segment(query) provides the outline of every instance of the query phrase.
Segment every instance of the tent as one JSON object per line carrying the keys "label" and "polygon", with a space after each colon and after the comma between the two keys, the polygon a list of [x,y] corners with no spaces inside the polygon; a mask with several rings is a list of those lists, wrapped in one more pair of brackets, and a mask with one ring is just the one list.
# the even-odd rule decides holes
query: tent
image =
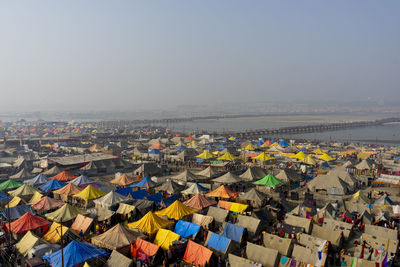
{"label": "tent", "polygon": [[148,188],[152,187],[156,184],[150,179],[151,178],[146,177],[144,178],[138,182],[130,185],[130,187]]}
{"label": "tent", "polygon": [[131,244],[135,243],[138,238],[144,238],[146,237],[138,232],[133,231],[126,227],[120,224],[118,224],[113,227],[100,235],[96,236],[91,239],[92,244],[96,245],[96,246],[112,250],[116,250],[130,245]]}
{"label": "tent", "polygon": [[314,251],[318,251],[323,247],[326,240],[310,235],[303,233],[299,233],[297,236],[298,243]]}
{"label": "tent", "polygon": [[62,172],[63,171],[56,166],[52,167],[52,168],[47,170],[44,172],[43,173],[46,177],[47,175],[47,177],[56,175]]}
{"label": "tent", "polygon": [[26,202],[21,198],[17,196],[13,197],[5,206],[5,208],[9,208],[10,206],[10,208],[15,207],[22,203],[22,204],[26,204]]}
{"label": "tent", "polygon": [[325,153],[323,154],[317,158],[327,162],[335,160],[336,159],[332,157]]}
{"label": "tent", "polygon": [[11,220],[15,220],[19,218],[28,212],[32,214],[34,214],[34,212],[31,207],[30,205],[21,205],[13,207],[12,207],[8,210],[9,209],[4,209],[0,211],[0,216],[7,219],[9,218],[8,213],[9,211]]}
{"label": "tent", "polygon": [[71,231],[77,235],[78,235],[81,230],[82,230],[83,233],[86,233],[88,229],[89,229],[93,222],[93,218],[88,217],[81,215],[83,214],[78,214],[75,219],[73,223],[70,228]]}
{"label": "tent", "polygon": [[335,231],[342,232],[344,238],[349,239],[353,231],[353,224],[348,223],[332,219],[330,219],[326,218],[325,220],[324,218],[323,225],[321,225],[327,229],[330,229]]}
{"label": "tent", "polygon": [[301,262],[305,264],[311,264],[317,266],[322,266],[326,265],[324,264],[326,260],[326,255],[325,253],[321,253],[321,260],[319,260],[319,253],[308,248],[303,247],[299,245],[294,245],[292,256],[296,261],[297,262]]}
{"label": "tent", "polygon": [[180,220],[179,219],[175,226],[174,232],[184,238],[187,238],[191,236],[193,237],[193,240],[200,229],[201,227],[202,226],[195,224],[191,223],[186,221]]}
{"label": "tent", "polygon": [[96,184],[96,182],[88,177],[84,175],[81,175],[76,178],[70,181],[69,183],[71,183],[77,186],[80,186],[92,184]]}
{"label": "tent", "polygon": [[116,189],[115,192],[121,195],[126,197],[133,194],[133,191],[131,187],[121,187],[123,188]]}
{"label": "tent", "polygon": [[135,210],[136,207],[135,206],[124,203],[120,203],[117,211],[115,212],[118,214],[126,215],[131,213],[131,212]]}
{"label": "tent", "polygon": [[52,180],[50,180],[44,184],[39,187],[39,189],[45,192],[53,191],[62,188],[68,184],[59,181],[55,179]]}
{"label": "tent", "polygon": [[81,190],[80,188],[73,184],[67,184],[67,185],[57,190],[53,191],[54,194],[58,194],[63,196],[65,197],[72,196],[80,192]]}
{"label": "tent", "polygon": [[40,212],[42,212],[54,209],[61,206],[65,204],[63,201],[54,199],[47,196],[46,196],[35,202],[31,203],[30,203],[32,208],[37,211]]}
{"label": "tent", "polygon": [[192,208],[197,210],[201,210],[207,207],[217,204],[217,202],[209,199],[200,194],[196,194],[190,199],[182,203],[185,205]]}
{"label": "tent", "polygon": [[300,182],[302,179],[303,181],[303,176],[297,172],[291,169],[282,169],[275,177],[282,181],[287,182]]}
{"label": "tent", "polygon": [[242,241],[242,238],[245,231],[245,228],[238,225],[230,224],[232,223],[227,222],[224,227],[222,235],[239,243]]}
{"label": "tent", "polygon": [[224,254],[228,253],[229,251],[230,245],[232,240],[226,237],[215,233],[210,231],[208,231],[208,234],[205,242],[205,246],[209,247],[218,251]]}
{"label": "tent", "polygon": [[306,157],[307,155],[302,151],[299,152],[293,156],[290,157],[296,159],[301,160],[303,161]]}
{"label": "tent", "polygon": [[127,225],[128,227],[141,230],[141,231],[146,233],[151,234],[155,232],[160,229],[165,228],[173,224],[173,222],[166,220],[163,219],[149,211],[148,213],[139,220],[135,222],[133,222]]}
{"label": "tent", "polygon": [[165,250],[169,250],[172,245],[173,242],[180,239],[180,235],[173,232],[169,230],[163,229],[159,229],[157,232],[156,237],[155,235],[154,243],[160,247]]}
{"label": "tent", "polygon": [[240,178],[247,181],[253,181],[265,177],[267,174],[264,169],[257,167],[249,167],[244,173],[239,176],[239,178]]}
{"label": "tent", "polygon": [[11,179],[20,179],[29,177],[33,177],[32,173],[31,173],[24,168],[17,173],[11,176],[8,177]]}
{"label": "tent", "polygon": [[204,266],[209,262],[212,255],[212,251],[207,248],[196,243],[190,240],[189,239],[183,259],[184,261],[196,266],[200,266],[200,267]]}
{"label": "tent", "polygon": [[102,197],[99,198],[94,200],[93,202],[98,206],[100,206],[108,209],[109,208],[114,205],[127,201],[129,198],[126,197],[117,193],[114,191],[110,191],[110,192]]}
{"label": "tent", "polygon": [[277,249],[280,254],[281,255],[290,257],[292,252],[293,246],[293,244],[292,239],[288,238],[282,238],[276,235],[273,235],[268,233],[264,233],[263,236],[263,243],[265,247],[272,249]]}
{"label": "tent", "polygon": [[161,185],[155,188],[156,191],[161,191],[166,192],[169,194],[175,194],[181,191],[182,191],[183,187],[177,183],[176,183],[170,179],[169,179]]}
{"label": "tent", "polygon": [[17,188],[23,185],[23,184],[14,180],[10,179],[6,181],[5,181],[0,184],[0,191],[8,190]]}
{"label": "tent", "polygon": [[29,251],[35,246],[41,242],[39,237],[38,237],[30,231],[28,231],[21,239],[16,245],[16,248],[20,254],[21,253],[24,257],[26,257]]}
{"label": "tent", "polygon": [[68,227],[64,226],[63,225],[61,230],[61,224],[54,222],[53,222],[50,227],[49,229],[43,237],[43,239],[52,244],[57,243],[61,238],[61,232],[63,236],[64,235],[65,235],[69,229]]}
{"label": "tent", "polygon": [[214,182],[224,184],[232,184],[242,182],[244,181],[238,177],[230,172],[227,173],[219,177],[212,180]]}
{"label": "tent", "polygon": [[7,229],[16,234],[23,234],[29,231],[34,230],[38,228],[45,228],[49,226],[50,224],[51,223],[41,217],[32,215],[32,214],[28,212],[23,215],[23,216],[16,220],[12,222],[11,221],[10,227],[9,229],[9,224],[6,224]]}
{"label": "tent", "polygon": [[127,257],[115,250],[113,250],[110,256],[105,265],[105,267],[131,267],[133,264],[133,260]]}
{"label": "tent", "polygon": [[164,209],[156,212],[155,214],[159,215],[163,215],[175,220],[178,220],[186,216],[197,212],[198,210],[188,207],[181,203],[181,202],[177,200],[167,208]]}
{"label": "tent", "polygon": [[236,156],[235,158],[231,153],[227,152],[225,154],[217,158],[218,160],[229,161],[234,161],[236,160]]}
{"label": "tent", "polygon": [[37,201],[41,199],[42,197],[43,199],[43,195],[37,191],[37,192],[34,193],[32,197],[29,201],[28,203],[32,203]]}
{"label": "tent", "polygon": [[333,194],[342,195],[346,193],[350,190],[350,188],[349,184],[342,180],[341,178],[334,174],[330,174],[328,175],[319,175],[313,179],[309,182],[308,182],[306,186],[312,191],[317,190],[325,190],[329,193]]}
{"label": "tent", "polygon": [[208,210],[207,216],[211,216],[217,222],[221,223],[225,222],[228,215],[229,211],[219,208],[211,206],[210,206]]}
{"label": "tent", "polygon": [[171,177],[172,180],[179,182],[185,182],[183,183],[191,182],[195,182],[204,178],[198,176],[194,174],[190,171],[186,169],[186,170],[176,175]]}
{"label": "tent", "polygon": [[260,263],[265,267],[273,267],[277,266],[277,265],[279,254],[278,250],[265,247],[253,244],[254,243],[247,242],[246,251],[247,258],[252,261]]}
{"label": "tent", "polygon": [[78,193],[72,196],[85,200],[87,202],[88,200],[95,199],[99,198],[105,195],[106,195],[106,193],[90,185]]}
{"label": "tent", "polygon": [[265,162],[266,161],[273,159],[275,159],[274,157],[270,157],[269,155],[264,152],[261,153],[255,157],[253,159]]}
{"label": "tent", "polygon": [[317,160],[316,162],[311,155],[307,155],[303,160],[304,163],[310,165],[315,165],[317,164]]}
{"label": "tent", "polygon": [[386,228],[374,225],[365,225],[365,230],[363,231],[367,234],[374,236],[391,240],[398,240],[398,235],[397,230],[393,229]]}
{"label": "tent", "polygon": [[201,171],[194,173],[196,175],[204,177],[211,178],[218,174],[218,171],[214,168],[210,166],[205,169]]}
{"label": "tent", "polygon": [[254,183],[254,184],[259,185],[264,185],[268,187],[275,188],[277,186],[281,185],[286,183],[278,179],[274,176],[270,174],[268,174],[268,175],[261,179],[255,182]]}
{"label": "tent", "polygon": [[204,193],[204,192],[209,190],[208,188],[204,187],[198,183],[194,183],[186,189],[182,191],[181,190],[181,194],[199,194]]}
{"label": "tent", "polygon": [[205,196],[210,197],[215,197],[227,199],[234,198],[236,198],[239,194],[238,192],[231,190],[226,186],[224,185],[222,185],[213,191],[206,194]]}
{"label": "tent", "polygon": [[67,203],[62,206],[62,207],[51,213],[45,214],[45,217],[50,220],[57,222],[66,222],[76,218],[79,214],[86,215],[89,213],[84,210],[74,207]]}
{"label": "tent", "polygon": [[214,157],[213,153],[212,155],[208,150],[203,151],[201,154],[200,154],[196,156],[196,158],[208,160],[206,159],[210,159]]}
{"label": "tent", "polygon": [[150,242],[146,241],[141,238],[137,238],[133,246],[133,250],[136,251],[136,254],[142,253],[149,257],[155,256],[158,251],[160,247],[157,245]]}
{"label": "tent", "polygon": [[260,207],[265,199],[267,198],[267,195],[261,192],[254,188],[251,189],[242,195],[239,196],[239,199],[252,201],[257,205],[252,205]]}
{"label": "tent", "polygon": [[208,229],[210,224],[211,224],[214,219],[213,217],[204,215],[198,213],[194,213],[196,214],[193,214],[192,221],[193,224],[197,224],[201,226],[205,229]]}
{"label": "tent", "polygon": [[331,229],[324,227],[319,226],[317,225],[313,225],[312,232],[312,236],[316,237],[321,239],[330,241],[333,246],[339,247],[342,241],[342,232],[340,231],[335,231]]}
{"label": "tent", "polygon": [[312,224],[312,221],[309,219],[297,216],[289,215],[291,214],[286,214],[284,222],[287,224],[298,227],[304,228],[304,229],[306,233],[310,233],[311,228]]}
{"label": "tent", "polygon": [[47,178],[44,174],[40,174],[35,177],[31,179],[23,181],[25,182],[23,183],[29,184],[33,186],[36,186],[41,185],[49,181],[51,179]]}
{"label": "tent", "polygon": [[354,166],[357,170],[370,170],[372,168],[368,161],[365,159],[363,160],[359,163]]}
{"label": "tent", "polygon": [[117,177],[110,181],[110,183],[115,184],[122,186],[126,186],[131,184],[137,181],[133,178],[125,174],[122,175]]}
{"label": "tent", "polygon": [[254,267],[256,263],[253,261],[249,260],[245,258],[240,257],[230,253],[228,254],[228,258],[230,266],[231,267]]}
{"label": "tent", "polygon": [[52,177],[49,178],[52,179],[56,179],[62,182],[67,182],[72,180],[76,178],[77,176],[70,174],[65,171],[62,172]]}
{"label": "tent", "polygon": [[[64,260],[64,266],[71,267],[75,266],[77,264],[82,263],[86,261],[100,257],[107,256],[109,253],[92,245],[88,243],[84,242],[71,241],[63,250]],[[51,266],[56,267],[61,267],[61,255],[62,251],[60,250],[56,252],[48,255],[43,256],[43,259],[47,261]]]}
{"label": "tent", "polygon": [[248,233],[252,235],[252,236],[256,236],[258,233],[259,228],[261,224],[261,220],[253,217],[247,216],[245,216],[238,214],[236,225],[237,225],[246,229]]}

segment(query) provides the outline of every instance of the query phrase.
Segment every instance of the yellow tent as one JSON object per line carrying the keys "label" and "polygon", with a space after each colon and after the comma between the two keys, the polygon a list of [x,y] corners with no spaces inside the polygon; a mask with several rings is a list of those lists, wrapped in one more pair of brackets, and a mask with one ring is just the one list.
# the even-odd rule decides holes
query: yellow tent
{"label": "yellow tent", "polygon": [[305,159],[307,155],[302,151],[299,152],[293,156],[290,157],[293,158],[300,160],[304,160]]}
{"label": "yellow tent", "polygon": [[[43,239],[52,244],[57,243],[61,238],[61,226],[59,223],[53,222],[48,231],[43,237]],[[65,226],[62,226],[62,232],[63,236],[67,232],[69,228]]]}
{"label": "yellow tent", "polygon": [[214,157],[208,150],[204,150],[206,151],[202,151],[204,152],[196,156],[196,158],[206,159],[210,159]]}
{"label": "yellow tent", "polygon": [[267,161],[272,159],[276,159],[273,157],[271,157],[264,152],[261,153],[261,154],[255,157],[254,158],[254,159],[262,161]]}
{"label": "yellow tent", "polygon": [[76,218],[78,214],[87,215],[89,214],[85,210],[74,207],[67,203],[62,206],[62,207],[51,213],[45,214],[45,217],[50,220],[57,222],[66,222]]}
{"label": "yellow tent", "polygon": [[232,136],[228,138],[230,141],[236,141],[236,138]]}
{"label": "yellow tent", "polygon": [[165,250],[169,250],[172,245],[173,241],[178,240],[180,237],[181,236],[169,230],[163,229],[159,229],[153,243],[159,246],[163,249]]}
{"label": "yellow tent", "polygon": [[225,153],[225,154],[220,157],[216,158],[219,160],[232,161],[233,161],[237,158],[235,157],[231,154],[228,152]]}
{"label": "yellow tent", "polygon": [[40,238],[35,235],[30,231],[26,233],[22,238],[16,245],[17,250],[25,257],[32,248],[40,242]]}
{"label": "yellow tent", "polygon": [[9,203],[5,205],[5,208],[11,208],[16,206],[20,204],[21,202],[25,204],[25,201],[19,197],[17,196],[16,196],[12,198]]}
{"label": "yellow tent", "polygon": [[36,191],[30,200],[29,203],[32,203],[37,201],[41,199],[42,197],[43,199],[43,195],[41,193],[37,192]]}
{"label": "yellow tent", "polygon": [[230,211],[235,212],[242,214],[248,207],[248,205],[246,205],[234,202],[234,203],[231,204]]}
{"label": "yellow tent", "polygon": [[248,144],[244,149],[244,150],[253,151],[255,150],[254,146],[252,144]]}
{"label": "yellow tent", "polygon": [[279,143],[275,142],[269,146],[272,147],[280,146]]}
{"label": "yellow tent", "polygon": [[223,155],[223,153],[219,151],[215,151],[213,152],[212,153],[212,154],[218,156]]}
{"label": "yellow tent", "polygon": [[72,196],[80,198],[86,201],[90,200],[91,199],[96,199],[105,195],[107,194],[104,192],[90,185],[85,188],[85,189],[78,193]]}
{"label": "yellow tent", "polygon": [[175,202],[168,207],[164,209],[157,212],[155,213],[158,215],[163,215],[168,217],[172,219],[178,220],[185,216],[192,214],[197,212],[198,210],[188,207],[183,204],[177,200]]}
{"label": "yellow tent", "polygon": [[135,206],[124,203],[120,203],[117,211],[115,212],[118,214],[125,214],[123,215],[129,214],[133,211],[135,210]]}
{"label": "yellow tent", "polygon": [[325,153],[319,157],[318,158],[324,161],[328,161],[326,162],[331,161],[336,159],[332,157]]}
{"label": "yellow tent", "polygon": [[174,224],[174,222],[166,220],[163,219],[149,211],[148,213],[139,220],[126,225],[128,226],[128,227],[141,230],[141,231],[146,233],[151,234],[157,231],[158,230]]}
{"label": "yellow tent", "polygon": [[311,155],[307,155],[307,157],[302,161],[306,164],[311,165],[316,165],[317,163],[312,157]]}
{"label": "yellow tent", "polygon": [[313,149],[312,153],[319,154],[324,154],[324,152],[319,148],[314,150]]}
{"label": "yellow tent", "polygon": [[85,264],[84,263],[83,267],[90,267],[90,266],[86,261]]}

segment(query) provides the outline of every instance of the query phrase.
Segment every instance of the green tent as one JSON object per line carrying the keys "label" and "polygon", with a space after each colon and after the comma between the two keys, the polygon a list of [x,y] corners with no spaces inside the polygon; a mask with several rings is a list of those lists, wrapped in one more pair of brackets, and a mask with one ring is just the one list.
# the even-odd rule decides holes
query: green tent
{"label": "green tent", "polygon": [[0,184],[0,191],[8,190],[17,188],[23,185],[23,184],[11,179],[8,180]]}
{"label": "green tent", "polygon": [[286,183],[280,180],[274,176],[270,174],[268,174],[268,175],[261,179],[255,182],[254,183],[254,184],[259,185],[265,185],[265,186],[273,188],[280,184],[284,184]]}

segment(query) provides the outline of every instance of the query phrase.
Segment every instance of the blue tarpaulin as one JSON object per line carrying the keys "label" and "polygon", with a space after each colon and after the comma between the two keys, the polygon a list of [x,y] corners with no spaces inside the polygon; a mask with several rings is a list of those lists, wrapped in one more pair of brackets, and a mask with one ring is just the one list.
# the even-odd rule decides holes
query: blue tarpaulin
{"label": "blue tarpaulin", "polygon": [[7,200],[7,196],[4,194],[0,192],[0,200],[2,201],[6,201]]}
{"label": "blue tarpaulin", "polygon": [[245,228],[227,222],[223,231],[222,237],[223,236],[224,236],[235,241],[240,243],[244,232]]}
{"label": "blue tarpaulin", "polygon": [[163,197],[161,193],[158,193],[150,195],[147,199],[151,201],[155,202],[155,204],[159,205],[161,202]]}
{"label": "blue tarpaulin", "polygon": [[313,179],[313,174],[308,174],[310,175],[303,174],[304,179]]}
{"label": "blue tarpaulin", "polygon": [[230,239],[226,237],[211,232],[211,234],[206,245],[214,249],[224,252],[226,252],[227,249],[229,245]]}
{"label": "blue tarpaulin", "polygon": [[149,153],[149,154],[158,155],[160,154],[160,151],[154,148],[150,150]]}
{"label": "blue tarpaulin", "polygon": [[285,147],[289,146],[288,142],[287,144],[283,139],[280,143],[279,141],[279,145],[283,147]]}
{"label": "blue tarpaulin", "polygon": [[[72,267],[89,260],[109,255],[105,250],[98,248],[91,244],[84,242],[71,241],[63,250],[64,263],[64,267]],[[62,267],[61,258],[61,250],[59,250],[54,253],[41,257],[48,262],[51,266],[56,267]]]}
{"label": "blue tarpaulin", "polygon": [[126,188],[120,188],[114,191],[117,193],[124,196],[129,196],[127,195],[132,194],[133,190],[132,192],[132,188],[128,187],[124,187]]}
{"label": "blue tarpaulin", "polygon": [[201,226],[199,225],[184,221],[180,220],[179,220],[176,225],[174,231],[174,232],[178,234],[184,238],[191,236],[195,237],[195,236],[198,232],[199,231]]}
{"label": "blue tarpaulin", "polygon": [[47,192],[59,189],[67,185],[66,183],[61,182],[56,179],[52,179],[41,186],[38,188],[41,190],[47,193]]}
{"label": "blue tarpaulin", "polygon": [[163,204],[164,202],[165,207],[168,207],[177,200],[179,200],[178,196],[177,195],[173,195],[171,196],[163,199]]}
{"label": "blue tarpaulin", "polygon": [[146,189],[141,189],[143,190],[132,191],[132,193],[130,193],[130,194],[133,200],[134,199],[144,199],[145,197],[147,198],[151,196],[148,194]]}
{"label": "blue tarpaulin", "polygon": [[147,188],[149,184],[150,183],[152,182],[150,178],[146,177],[144,178],[140,181],[131,185],[130,187],[134,187]]}
{"label": "blue tarpaulin", "polygon": [[[27,212],[29,212],[34,215],[35,214],[30,205],[18,205],[20,206],[16,206],[9,209],[10,211],[10,216],[11,220],[14,220],[19,218],[25,214]],[[4,209],[0,211],[0,216],[8,219],[8,210],[6,209]]]}

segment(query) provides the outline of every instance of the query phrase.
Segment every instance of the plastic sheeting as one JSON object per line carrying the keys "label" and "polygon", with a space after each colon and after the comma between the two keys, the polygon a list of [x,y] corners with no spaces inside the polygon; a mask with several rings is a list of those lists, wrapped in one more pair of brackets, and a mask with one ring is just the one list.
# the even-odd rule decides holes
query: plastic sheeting
{"label": "plastic sheeting", "polygon": [[183,237],[186,238],[190,236],[191,236],[195,237],[199,230],[200,230],[201,226],[196,224],[180,220],[179,220],[175,226],[174,232]]}
{"label": "plastic sheeting", "polygon": [[227,222],[225,225],[222,235],[228,238],[240,243],[244,232],[245,230],[245,228]]}
{"label": "plastic sheeting", "polygon": [[196,243],[190,240],[189,239],[183,259],[185,261],[196,266],[205,266],[209,261],[212,255],[212,251],[207,248]]}
{"label": "plastic sheeting", "polygon": [[169,250],[172,245],[173,242],[180,239],[180,235],[173,232],[169,230],[163,229],[159,229],[157,233],[155,238],[154,243],[159,246],[163,249],[165,250]]}
{"label": "plastic sheeting", "polygon": [[209,232],[207,241],[205,245],[222,252],[225,253],[226,253],[231,240],[228,238],[221,235],[219,235],[210,231]]}

